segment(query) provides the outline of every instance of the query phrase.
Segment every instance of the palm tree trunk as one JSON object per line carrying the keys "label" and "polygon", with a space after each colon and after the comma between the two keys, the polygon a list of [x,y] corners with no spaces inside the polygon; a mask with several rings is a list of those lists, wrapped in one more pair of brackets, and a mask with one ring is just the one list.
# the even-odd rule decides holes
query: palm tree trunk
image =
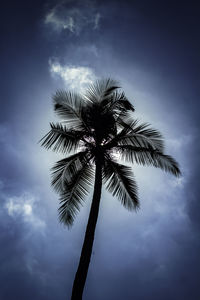
{"label": "palm tree trunk", "polygon": [[85,283],[88,271],[92,250],[93,244],[96,225],[98,216],[102,184],[102,168],[100,160],[96,162],[95,182],[94,189],[93,198],[90,211],[88,222],[86,230],[85,236],[78,268],[75,277],[72,292],[71,300],[82,300],[82,296]]}

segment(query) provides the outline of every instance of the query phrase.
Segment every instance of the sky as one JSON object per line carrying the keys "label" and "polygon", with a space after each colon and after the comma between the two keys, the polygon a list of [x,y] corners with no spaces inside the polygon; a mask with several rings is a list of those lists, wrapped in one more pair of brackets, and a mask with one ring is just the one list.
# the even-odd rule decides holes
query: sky
{"label": "sky", "polygon": [[90,193],[70,230],[58,222],[58,196],[50,186],[50,168],[62,156],[42,148],[38,143],[39,139],[49,131],[49,123],[57,120],[53,112],[52,97],[57,89],[75,90],[83,94],[86,87],[97,79],[110,77],[119,81],[124,92],[135,108],[133,116],[143,122],[147,122],[162,133],[165,139],[165,151],[179,162],[182,174],[179,179],[157,169],[132,165],[138,186],[141,208],[137,213],[127,211],[118,201],[103,189],[100,210],[92,256],[83,298],[85,300],[115,299],[138,300],[200,300],[200,265],[199,254],[200,248],[199,153],[200,148],[199,135],[200,37],[200,7],[196,1],[96,1],[88,0],[38,1],[27,1],[3,2],[1,9],[1,64],[0,153],[1,157],[0,180],[0,300],[28,299],[33,300],[55,300],[70,299],[72,285],[78,263],[92,197]]}

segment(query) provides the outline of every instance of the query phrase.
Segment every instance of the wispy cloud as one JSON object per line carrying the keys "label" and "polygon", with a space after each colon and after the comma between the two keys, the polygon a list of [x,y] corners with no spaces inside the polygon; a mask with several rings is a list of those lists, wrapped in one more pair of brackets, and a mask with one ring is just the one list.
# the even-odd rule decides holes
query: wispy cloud
{"label": "wispy cloud", "polygon": [[186,181],[185,177],[181,176],[183,177],[176,178],[170,181],[170,182],[172,186],[172,187],[177,188],[183,189],[186,182]]}
{"label": "wispy cloud", "polygon": [[77,27],[75,28],[74,20],[74,17],[68,15],[64,17],[63,17],[57,13],[57,9],[55,8],[54,8],[46,15],[45,20],[45,24],[47,24],[51,25],[53,29],[57,31],[61,31],[65,29],[67,29],[72,32],[75,32],[75,29],[76,29],[77,32],[78,28]]}
{"label": "wispy cloud", "polygon": [[174,150],[179,150],[183,147],[187,146],[188,144],[192,144],[194,137],[194,136],[190,134],[191,135],[186,135],[184,134],[175,139],[167,139],[167,141],[166,141],[169,147]]}
{"label": "wispy cloud", "polygon": [[98,12],[95,16],[94,23],[94,29],[98,29],[99,27],[100,20],[101,16]]}
{"label": "wispy cloud", "polygon": [[61,78],[65,83],[68,89],[75,89],[80,92],[84,90],[85,87],[89,84],[93,83],[93,82],[96,78],[96,77],[92,69],[88,67],[80,66],[69,66],[67,65],[63,66],[57,61],[55,61],[49,60],[50,67],[50,71],[53,76],[57,76]]}
{"label": "wispy cloud", "polygon": [[99,28],[100,17],[100,13],[96,11],[96,10],[92,1],[87,1],[83,3],[82,1],[75,1],[75,3],[71,1],[62,1],[49,10],[46,14],[44,19],[44,23],[49,26],[54,30],[58,32],[65,30],[67,30],[72,33],[78,35],[84,28],[89,27],[95,30]]}

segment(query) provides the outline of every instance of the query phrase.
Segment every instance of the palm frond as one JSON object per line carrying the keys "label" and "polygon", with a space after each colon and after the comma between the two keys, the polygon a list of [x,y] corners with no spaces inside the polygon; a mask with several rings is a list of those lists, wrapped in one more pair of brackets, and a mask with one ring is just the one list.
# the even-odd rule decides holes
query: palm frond
{"label": "palm frond", "polygon": [[159,151],[151,148],[137,147],[135,147],[131,145],[120,145],[122,146],[117,146],[116,148],[121,154],[123,159],[132,163],[136,162],[137,164],[144,165],[151,165],[157,168],[159,168],[167,172],[169,172],[176,176],[180,176],[181,174],[178,163],[170,156],[166,155]]}
{"label": "palm frond", "polygon": [[118,82],[109,78],[107,79],[96,80],[96,82],[90,85],[86,91],[85,98],[87,99],[92,103],[96,103],[102,101],[110,96],[115,90],[119,88],[118,83]]}
{"label": "palm frond", "polygon": [[82,151],[68,157],[64,159],[60,160],[53,166],[51,170],[52,172],[52,179],[51,183],[54,188],[58,193],[62,193],[66,190],[67,186],[71,180],[77,170],[81,168],[86,161],[87,157],[87,151]]}
{"label": "palm frond", "polygon": [[107,98],[102,101],[102,106],[104,109],[104,111],[108,112],[112,111],[113,115],[115,115],[116,119],[120,116],[126,116],[128,111],[134,111],[134,107],[126,97],[124,93],[125,92],[119,92],[115,91],[111,96]]}
{"label": "palm frond", "polygon": [[130,167],[124,166],[126,165],[119,164],[110,159],[105,161],[105,163],[103,171],[103,177],[105,184],[107,181],[107,185],[106,187],[110,193],[111,192],[114,196],[116,195],[121,202],[127,209],[132,210],[139,208],[139,202],[137,194],[137,186],[133,178],[133,174]]}
{"label": "palm frond", "polygon": [[57,114],[67,125],[78,129],[87,128],[86,124],[83,121],[82,116],[85,105],[84,100],[79,94],[69,91],[58,90],[53,97],[54,107],[54,109]]}
{"label": "palm frond", "polygon": [[64,153],[67,152],[74,151],[78,148],[77,147],[81,145],[81,139],[84,135],[84,132],[80,131],[76,131],[71,129],[67,129],[66,127],[61,124],[57,123],[57,124],[50,123],[51,129],[39,142],[43,142],[42,143],[41,145],[48,149],[52,148],[53,151],[59,151]]}
{"label": "palm frond", "polygon": [[68,184],[66,191],[61,194],[60,201],[59,213],[60,221],[62,222],[69,227],[72,226],[74,220],[76,215],[79,211],[80,207],[83,203],[85,197],[89,192],[93,182],[94,172],[92,165],[85,163],[82,167],[76,171],[78,172],[74,172],[74,176]]}
{"label": "palm frond", "polygon": [[131,145],[137,147],[143,147],[161,151],[162,152],[164,148],[163,140],[162,136],[159,131],[156,130],[149,127],[148,123],[138,125],[137,126],[138,122],[137,120],[132,120],[125,123],[123,119],[121,124],[124,128],[104,147],[110,148],[114,146],[121,145]]}
{"label": "palm frond", "polygon": [[131,136],[132,132],[135,134],[135,138],[141,147],[143,145],[141,144],[147,145],[153,148],[158,150],[163,151],[164,147],[163,138],[160,132],[154,129],[149,127],[151,125],[147,123],[140,124],[138,125],[137,126],[138,122],[137,120],[133,120],[130,124],[128,124],[132,129],[133,130],[129,132]]}
{"label": "palm frond", "polygon": [[160,168],[165,171],[171,173],[177,177],[179,177],[181,174],[178,163],[176,162],[174,158],[169,155],[163,154],[159,152],[154,152],[153,154],[154,162],[153,166],[157,168]]}

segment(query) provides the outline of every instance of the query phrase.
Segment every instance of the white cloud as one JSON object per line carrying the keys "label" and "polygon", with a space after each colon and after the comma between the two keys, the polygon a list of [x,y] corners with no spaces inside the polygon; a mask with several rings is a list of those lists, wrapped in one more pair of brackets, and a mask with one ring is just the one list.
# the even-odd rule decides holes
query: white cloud
{"label": "white cloud", "polygon": [[93,83],[96,78],[96,77],[92,69],[87,67],[79,66],[62,66],[59,62],[50,60],[49,62],[50,66],[50,71],[53,76],[57,75],[58,76],[64,81],[68,89],[75,89],[79,92],[83,91],[85,87],[89,84]]}
{"label": "white cloud", "polygon": [[22,215],[23,217],[30,216],[32,213],[32,208],[31,204],[27,203],[20,203],[19,198],[12,198],[6,203],[6,207],[8,211],[8,214],[11,216],[17,215],[15,214]]}
{"label": "white cloud", "polygon": [[29,193],[25,193],[18,197],[16,197],[16,196],[8,198],[6,202],[5,207],[8,213],[8,215],[14,218],[19,217],[26,223],[30,224],[34,227],[37,228],[44,229],[45,225],[45,222],[38,217],[35,211],[36,198],[31,194]]}
{"label": "white cloud", "polygon": [[100,14],[95,12],[94,6],[92,2],[88,3],[84,3],[80,1],[76,1],[76,6],[71,7],[69,1],[63,1],[58,4],[48,11],[43,22],[47,25],[51,26],[52,29],[58,32],[65,30],[67,30],[77,35],[86,27],[89,26],[94,29],[98,29],[99,25],[100,18]]}

